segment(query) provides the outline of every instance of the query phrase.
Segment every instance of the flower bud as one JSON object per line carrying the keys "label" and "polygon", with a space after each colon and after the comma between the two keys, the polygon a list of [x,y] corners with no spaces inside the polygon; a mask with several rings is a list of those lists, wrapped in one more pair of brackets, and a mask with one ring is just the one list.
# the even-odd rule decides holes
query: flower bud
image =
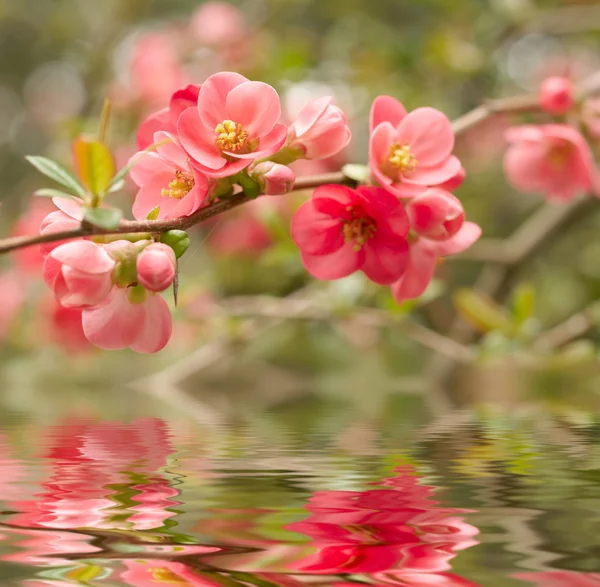
{"label": "flower bud", "polygon": [[409,217],[411,229],[419,235],[432,240],[445,240],[454,236],[463,225],[465,217],[464,210],[459,200],[447,191],[436,188],[432,188],[413,198],[407,203],[406,208]]}
{"label": "flower bud", "polygon": [[135,243],[122,239],[107,244],[103,247],[116,263],[114,271],[114,283],[120,287],[127,287],[137,280],[136,265],[139,248],[142,244],[147,244],[149,241],[141,241]]}
{"label": "flower bud", "polygon": [[160,292],[165,290],[172,285],[175,279],[177,270],[176,263],[176,257],[172,248],[165,244],[161,243],[152,243],[143,250],[139,255],[137,259],[137,265],[138,283],[150,291]]}
{"label": "flower bud", "polygon": [[549,77],[542,82],[539,93],[539,100],[541,108],[552,115],[562,115],[569,111],[575,103],[575,97],[573,84],[570,80],[564,77]]}
{"label": "flower bud", "polygon": [[351,134],[346,117],[340,108],[332,104],[333,98],[329,96],[314,100],[305,106],[294,123],[289,127],[288,144],[303,149],[305,159],[325,159],[338,153],[347,146],[351,138]]}
{"label": "flower bud", "polygon": [[269,161],[258,164],[251,172],[252,178],[259,183],[262,193],[269,195],[283,195],[289,192],[293,187],[295,180],[295,173],[287,166]]}

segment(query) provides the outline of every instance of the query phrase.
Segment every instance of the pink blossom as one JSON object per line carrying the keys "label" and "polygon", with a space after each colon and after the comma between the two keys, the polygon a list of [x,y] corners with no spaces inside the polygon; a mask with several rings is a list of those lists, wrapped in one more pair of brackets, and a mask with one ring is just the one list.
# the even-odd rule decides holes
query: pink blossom
{"label": "pink blossom", "polygon": [[433,108],[419,108],[407,114],[402,104],[388,96],[380,96],[373,104],[371,115],[371,135],[369,160],[372,173],[384,188],[399,197],[412,197],[424,191],[426,187],[442,184],[458,174],[461,166],[459,160],[451,154],[454,147],[454,134],[451,123],[443,113]]}
{"label": "pink blossom", "polygon": [[149,291],[158,292],[164,291],[172,285],[175,279],[177,270],[176,257],[172,248],[165,244],[161,243],[152,243],[145,248],[137,257],[137,270],[138,282]]}
{"label": "pink blossom", "polygon": [[462,165],[459,170],[452,178],[438,186],[440,188],[452,192],[463,184],[466,177],[466,171]]}
{"label": "pink blossom", "polygon": [[594,162],[589,146],[580,132],[571,126],[558,124],[536,126],[527,125],[510,128],[505,135],[510,144],[504,159],[504,167],[507,178],[516,188],[525,192],[541,193],[550,200],[567,201],[593,188]]}
{"label": "pink blossom", "polygon": [[209,191],[209,182],[205,175],[189,164],[189,158],[174,135],[161,131],[154,134],[154,142],[160,145],[155,152],[141,152],[133,156],[133,164],[130,174],[135,183],[140,187],[133,205],[133,215],[138,220],[144,220],[153,208],[160,207],[158,219],[171,219],[191,215],[204,204]]}
{"label": "pink blossom", "polygon": [[513,575],[515,578],[532,583],[538,587],[596,587],[600,586],[600,573],[594,573],[571,571],[556,570],[552,571],[521,573]]}
{"label": "pink blossom", "polygon": [[392,292],[398,303],[421,296],[425,291],[433,278],[439,257],[457,254],[469,248],[481,236],[481,230],[479,226],[471,222],[465,222],[457,233],[452,237],[443,241],[435,241],[425,238],[419,238],[410,243],[410,252],[409,261],[405,271],[398,281],[392,285]]}
{"label": "pink blossom", "polygon": [[258,182],[263,193],[267,195],[283,195],[289,192],[293,188],[295,180],[295,173],[287,166],[270,161],[266,161],[259,164],[252,169],[251,174],[252,178]]}
{"label": "pink blossom", "polygon": [[454,236],[460,229],[464,222],[465,214],[461,203],[455,196],[444,190],[437,188],[432,188],[410,200],[406,205],[406,209],[410,221],[411,229],[419,235],[432,240],[446,240]]}
{"label": "pink blossom", "polygon": [[178,90],[171,96],[169,106],[151,115],[140,124],[137,135],[137,142],[138,150],[142,151],[154,143],[154,133],[162,131],[172,134],[176,134],[177,130],[177,125],[179,117],[184,110],[197,104],[200,86],[192,84],[184,87]]}
{"label": "pink blossom", "polygon": [[84,332],[89,341],[97,346],[106,350],[116,350],[129,347],[139,353],[151,354],[160,351],[169,341],[172,331],[172,317],[168,306],[164,299],[158,294],[148,294],[143,301],[139,302],[134,295],[130,295],[129,288],[115,288],[106,303],[95,308],[87,309],[83,312],[82,320]]}
{"label": "pink blossom", "polygon": [[348,145],[351,139],[351,132],[345,115],[339,107],[333,105],[333,97],[327,96],[312,101],[303,108],[298,117],[288,129],[288,145],[292,148],[299,148],[306,159],[324,159],[337,154]]}
{"label": "pink blossom", "polygon": [[319,279],[339,279],[361,269],[371,280],[381,284],[391,284],[403,274],[408,262],[408,244],[406,239],[409,228],[408,216],[401,203],[382,189],[374,187],[361,187],[356,190],[341,185],[325,185],[316,189],[312,197],[299,208],[292,220],[292,237],[300,249],[303,262],[309,273]]}
{"label": "pink blossom", "polygon": [[[43,220],[40,226],[40,234],[43,235],[72,230],[80,227],[84,214],[84,210],[80,202],[76,200],[70,200],[58,198],[53,198],[53,202],[58,209],[47,215]],[[44,258],[55,248],[67,241],[55,241],[40,245],[40,252]]]}
{"label": "pink blossom", "polygon": [[545,79],[540,86],[539,95],[540,106],[547,112],[554,115],[562,115],[568,112],[575,104],[575,92],[573,84],[567,77],[553,76]]}
{"label": "pink blossom", "polygon": [[251,81],[237,73],[223,72],[210,76],[200,89],[197,108],[189,108],[182,113],[178,125],[178,132],[181,143],[198,168],[212,177],[223,177],[235,174],[245,168],[254,160],[271,155],[280,149],[287,136],[286,126],[277,123],[281,115],[279,96],[273,88],[265,83]]}
{"label": "pink blossom", "polygon": [[85,240],[75,240],[61,245],[51,251],[44,262],[43,273],[44,280],[53,292],[58,302],[65,307],[82,308],[94,306],[104,301],[110,293],[113,286],[113,273],[116,264],[114,260],[101,245]]}
{"label": "pink blossom", "polygon": [[220,47],[239,43],[247,33],[247,29],[243,15],[237,8],[228,2],[210,1],[201,5],[192,16],[191,26],[192,34],[203,44]]}
{"label": "pink blossom", "polygon": [[[38,235],[40,231],[40,225],[49,214],[56,211],[51,202],[44,198],[33,198],[25,212],[14,225],[11,231],[11,236],[31,236]],[[11,253],[19,272],[29,275],[39,275],[43,264],[43,258],[41,254],[39,246],[32,246],[18,249]]]}

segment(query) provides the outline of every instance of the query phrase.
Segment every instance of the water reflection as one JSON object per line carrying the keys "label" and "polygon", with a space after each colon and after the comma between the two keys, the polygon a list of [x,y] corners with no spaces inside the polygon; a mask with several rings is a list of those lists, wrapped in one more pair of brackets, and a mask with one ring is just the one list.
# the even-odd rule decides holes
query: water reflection
{"label": "water reflection", "polygon": [[[0,436],[0,498],[3,508],[0,525],[0,584],[31,587],[75,585],[184,586],[232,587],[239,585],[262,587],[314,585],[345,587],[362,585],[459,587],[537,585],[541,587],[589,587],[600,584],[600,575],[588,572],[538,570],[530,573],[505,568],[500,582],[488,583],[486,572],[470,577],[451,568],[466,550],[478,552],[487,532],[473,523],[479,514],[465,494],[452,501],[469,508],[451,507],[415,462],[402,456],[382,453],[380,460],[328,454],[319,449],[304,450],[289,441],[284,450],[266,446],[246,431],[237,434],[238,441],[231,443],[232,431],[219,431],[219,442],[154,417],[126,423],[73,419],[60,426],[46,428],[35,443],[44,447],[36,459],[19,459],[7,436]],[[468,564],[458,568],[479,568]]]}

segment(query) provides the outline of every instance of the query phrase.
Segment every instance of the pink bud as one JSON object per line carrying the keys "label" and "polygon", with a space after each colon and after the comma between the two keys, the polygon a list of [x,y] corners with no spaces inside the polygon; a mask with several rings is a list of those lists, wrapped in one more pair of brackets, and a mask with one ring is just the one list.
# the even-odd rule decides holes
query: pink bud
{"label": "pink bud", "polygon": [[564,114],[570,110],[575,103],[574,87],[571,81],[564,77],[549,77],[542,82],[539,93],[539,101],[542,109],[551,114],[558,115]]}
{"label": "pink bud", "polygon": [[283,195],[289,192],[293,188],[295,180],[295,174],[289,167],[269,161],[258,164],[251,172],[252,177],[258,182],[264,194],[269,195]]}
{"label": "pink bud", "polygon": [[455,235],[463,225],[465,217],[464,210],[459,200],[447,191],[437,188],[431,188],[407,202],[406,208],[410,221],[412,230],[421,236],[434,240],[446,240]]}
{"label": "pink bud", "polygon": [[451,178],[445,182],[436,187],[438,187],[444,190],[451,191],[456,189],[461,186],[464,181],[466,177],[466,172],[462,164],[459,171]]}
{"label": "pink bud", "polygon": [[312,101],[303,108],[295,122],[289,128],[289,146],[301,148],[306,159],[325,159],[338,153],[347,146],[351,138],[351,134],[346,117],[340,108],[332,104],[333,98],[329,96],[321,98]]}
{"label": "pink bud", "polygon": [[174,282],[176,275],[176,257],[174,251],[169,246],[162,243],[152,243],[143,250],[138,256],[137,263],[138,282],[149,291],[158,292],[164,291]]}

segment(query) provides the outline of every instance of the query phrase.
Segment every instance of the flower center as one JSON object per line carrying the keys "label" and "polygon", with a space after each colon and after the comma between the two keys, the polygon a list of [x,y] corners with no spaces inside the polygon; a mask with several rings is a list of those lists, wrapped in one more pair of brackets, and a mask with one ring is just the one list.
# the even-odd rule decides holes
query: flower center
{"label": "flower center", "polygon": [[563,170],[568,166],[574,151],[574,146],[569,141],[558,141],[551,145],[548,151],[547,156],[549,163],[558,170]]}
{"label": "flower center", "polygon": [[225,120],[214,128],[217,136],[216,141],[217,146],[223,151],[245,154],[251,152],[251,143],[248,138],[248,133],[243,129],[242,125],[230,120]]}
{"label": "flower center", "polygon": [[351,217],[345,221],[341,228],[341,232],[344,238],[347,243],[353,243],[353,250],[356,252],[360,251],[364,244],[374,235],[377,230],[377,226],[372,218],[363,215],[359,215],[353,206],[349,206],[346,210],[350,213]]}
{"label": "flower center", "polygon": [[153,580],[159,583],[166,584],[174,585],[183,587],[190,584],[186,581],[169,569],[165,568],[150,568],[148,569],[152,576]]}
{"label": "flower center", "polygon": [[415,156],[410,149],[409,145],[403,145],[395,144],[390,147],[390,152],[388,160],[390,165],[404,174],[409,174],[415,170],[418,164],[418,162]]}
{"label": "flower center", "polygon": [[175,178],[168,184],[168,188],[162,189],[161,193],[162,197],[169,197],[180,200],[184,198],[191,190],[195,184],[194,177],[181,171],[175,171]]}

